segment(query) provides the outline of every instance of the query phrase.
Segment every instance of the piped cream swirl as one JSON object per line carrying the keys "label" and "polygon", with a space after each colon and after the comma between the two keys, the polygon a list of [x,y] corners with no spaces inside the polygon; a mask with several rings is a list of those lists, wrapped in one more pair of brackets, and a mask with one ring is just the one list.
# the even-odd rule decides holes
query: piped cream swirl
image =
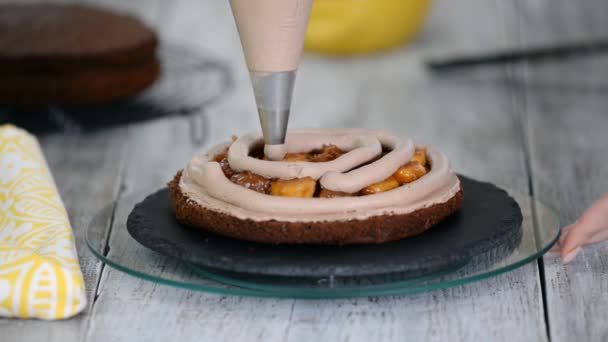
{"label": "piped cream swirl", "polygon": [[[228,145],[221,145],[211,149],[208,153],[194,157],[185,169],[180,182],[180,188],[190,199],[207,208],[245,219],[260,221],[272,219],[291,222],[304,221],[323,221],[361,219],[379,215],[408,213],[438,203],[444,203],[460,190],[459,180],[451,170],[447,158],[441,153],[432,148],[426,150],[431,169],[428,174],[413,182],[383,193],[365,196],[334,198],[293,198],[273,196],[259,193],[233,183],[224,175],[219,164],[213,161],[213,157]],[[319,180],[323,188],[353,193],[369,185],[386,179],[413,157],[414,145],[411,139],[401,139],[387,132],[358,129],[308,129],[290,131],[285,146],[288,153],[307,152],[331,143],[348,152],[333,161],[321,163],[265,161],[248,156],[252,149],[262,144],[262,136],[257,134],[246,135],[236,140],[229,149],[228,158],[231,168],[238,172],[250,171],[268,178],[290,179],[308,177]],[[383,146],[391,151],[380,158]]]}
{"label": "piped cream swirl", "polygon": [[[322,186],[326,189],[350,193],[354,193],[371,184],[379,182],[389,177],[399,167],[411,159],[414,153],[414,145],[411,139],[403,140],[389,133],[378,131],[374,132],[360,129],[324,130],[302,129],[290,131],[283,152],[290,153],[308,152],[316,149],[320,149],[325,145],[333,144],[342,150],[349,152],[332,161],[322,163],[306,162],[289,162],[260,160],[249,155],[254,148],[260,145],[262,137],[257,134],[248,134],[236,140],[232,145],[228,153],[228,160],[231,168],[238,172],[249,171],[268,178],[289,179],[310,177],[316,180],[320,180]],[[368,165],[360,166],[381,155],[383,146],[391,150],[388,154]]]}

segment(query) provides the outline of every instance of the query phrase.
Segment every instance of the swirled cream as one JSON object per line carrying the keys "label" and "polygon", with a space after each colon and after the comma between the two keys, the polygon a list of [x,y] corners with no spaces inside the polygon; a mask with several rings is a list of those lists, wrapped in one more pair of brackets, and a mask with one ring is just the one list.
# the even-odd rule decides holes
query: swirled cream
{"label": "swirled cream", "polygon": [[287,153],[286,145],[284,144],[276,145],[272,145],[266,144],[264,147],[264,154],[269,160],[274,161],[279,161],[283,159]]}
{"label": "swirled cream", "polygon": [[[219,164],[213,160],[215,155],[224,151],[228,143],[214,147],[207,153],[194,157],[183,172],[180,182],[180,189],[189,199],[206,208],[240,218],[258,221],[274,220],[290,222],[301,222],[364,219],[379,215],[406,214],[436,204],[446,202],[460,190],[459,178],[451,171],[446,155],[430,147],[427,148],[427,158],[432,168],[426,175],[414,181],[389,191],[372,195],[334,198],[302,198],[280,197],[259,193],[233,183],[225,176]],[[249,156],[250,152],[264,142],[261,134],[248,134],[236,140],[229,148],[228,159],[231,168],[237,172],[248,171],[268,178],[289,179],[308,177],[319,180],[322,187],[330,190],[354,193],[367,186],[381,181],[389,177],[402,165],[409,161],[413,155],[415,148],[412,139],[401,139],[387,132],[358,129],[301,129],[289,131],[285,147],[287,153],[309,152],[330,143],[347,152],[334,160],[322,163],[266,161]],[[391,151],[382,157],[383,147]]]}

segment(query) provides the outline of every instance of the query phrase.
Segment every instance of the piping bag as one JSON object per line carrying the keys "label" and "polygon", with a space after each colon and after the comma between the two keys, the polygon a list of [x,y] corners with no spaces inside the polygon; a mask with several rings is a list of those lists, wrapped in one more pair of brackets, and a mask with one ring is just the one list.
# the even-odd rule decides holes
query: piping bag
{"label": "piping bag", "polygon": [[286,152],[284,146],[297,70],[299,65],[305,36],[312,5],[312,0],[230,0],[232,11],[235,19],[252,84],[265,143],[265,155],[272,160],[281,160]]}

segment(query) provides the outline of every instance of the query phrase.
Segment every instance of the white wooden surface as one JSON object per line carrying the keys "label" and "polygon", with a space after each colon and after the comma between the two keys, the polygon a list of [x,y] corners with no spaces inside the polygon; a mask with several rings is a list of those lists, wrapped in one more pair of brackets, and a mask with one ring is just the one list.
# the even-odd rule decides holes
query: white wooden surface
{"label": "white wooden surface", "polygon": [[[542,64],[525,64],[514,68],[524,85],[525,99],[522,104],[527,121],[528,141],[531,159],[533,190],[536,196],[559,211],[560,218],[565,225],[572,223],[594,201],[608,191],[608,98],[607,93],[608,59],[605,54],[565,60],[548,61]],[[575,261],[565,266],[554,258],[544,258],[548,322],[553,341],[608,341],[608,243],[584,248]],[[608,12],[608,2],[599,0],[587,0],[574,2],[565,0],[547,0],[531,2],[522,0],[518,2],[524,15],[519,17],[519,39],[523,45],[578,39],[605,39],[608,31],[608,23],[605,19]]]}
{"label": "white wooden surface", "polygon": [[[440,340],[456,337],[465,340],[473,338],[498,340],[516,337],[523,340],[545,339],[545,331],[538,277],[534,264],[522,270],[482,283],[466,287],[411,297],[319,302],[228,298],[167,288],[139,280],[109,269],[102,281],[98,299],[93,310],[88,338],[93,341],[134,337],[124,331],[132,331],[145,340],[164,339],[163,331],[172,331],[178,339],[261,340],[307,340],[312,337],[341,340],[398,340],[406,336]],[[293,126],[360,126],[389,128],[430,140],[448,153],[460,155],[452,160],[457,168],[474,176],[500,182],[523,190],[526,186],[522,150],[510,110],[510,97],[504,88],[485,91],[481,101],[470,95],[480,90],[478,85],[443,85],[428,78],[420,69],[420,56],[406,51],[372,59],[368,58],[333,62],[319,57],[307,58],[301,69],[294,108]],[[223,41],[236,70],[236,89],[222,102],[206,111],[209,138],[205,142],[213,143],[257,127],[250,88],[227,4],[218,4],[215,13],[209,5],[186,3],[184,12],[178,7],[174,12],[180,19],[180,25],[166,31],[167,36],[183,36],[202,20],[200,14],[206,8],[218,27],[224,27],[225,39],[203,29],[198,38],[199,42]],[[187,122],[171,120],[147,125],[133,132],[129,141],[131,153],[127,159],[125,187],[134,192],[160,186],[189,159],[198,146],[188,147]],[[486,36],[478,36],[473,26],[465,26],[455,37],[469,36],[469,44],[496,44],[499,32]],[[125,257],[127,253],[137,253],[120,233],[122,229],[115,227],[109,251]],[[491,166],[499,164],[487,163],[490,151],[474,142],[491,138],[501,140],[505,144],[495,144],[494,159],[508,161],[508,169]],[[466,322],[501,321],[506,315],[508,324],[495,324],[491,327]],[[125,205],[115,221],[120,225],[131,206]],[[165,146],[180,146],[177,153],[168,158]],[[497,311],[493,297],[498,292],[502,296],[502,307]],[[419,51],[432,50],[432,45],[422,40]],[[450,34],[458,25],[443,27],[440,34]],[[438,96],[454,100],[437,103],[432,100]],[[497,8],[485,6],[489,18]],[[452,143],[465,138],[461,145]],[[475,128],[486,127],[487,132]],[[134,317],[126,321],[122,317]]]}
{"label": "white wooden surface", "polygon": [[[199,149],[258,127],[248,78],[227,1],[182,0],[169,2],[145,0],[132,1],[104,0],[105,4],[136,13],[158,29],[166,40],[183,43],[227,61],[232,67],[235,88],[199,115],[204,141],[191,139],[193,121],[183,118],[166,119],[90,135],[74,137],[51,136],[42,142],[76,229],[82,263],[92,301],[86,313],[66,322],[47,322],[0,320],[0,341],[78,341],[251,340],[266,341],[333,340],[342,341],[443,340],[541,341],[606,340],[608,265],[606,245],[586,249],[575,263],[565,267],[553,259],[545,258],[543,276],[535,262],[513,272],[474,284],[415,296],[331,301],[280,300],[227,297],[176,289],[143,281],[99,264],[84,247],[82,231],[98,209],[119,197],[109,248],[110,255],[135,258],[148,251],[129,241],[122,226],[133,203],[128,195],[158,189]],[[424,56],[480,51],[606,32],[600,13],[581,14],[581,9],[567,1],[527,1],[437,0],[428,27],[416,44],[394,53],[349,59],[330,59],[307,55],[299,73],[291,127],[337,127],[356,126],[391,129],[437,146],[449,155],[457,171],[528,193],[530,176],[535,193],[558,209],[564,220],[572,220],[606,188],[606,103],[602,75],[597,69],[606,70],[600,58],[556,64],[481,68],[448,75],[431,76],[421,67]],[[175,265],[158,257],[153,267],[165,267],[169,273]],[[600,0],[582,2],[606,9]],[[555,144],[567,154],[552,154]],[[554,26],[557,19],[573,26]],[[544,303],[541,279],[547,284]],[[586,129],[594,129],[595,135],[584,134]]]}

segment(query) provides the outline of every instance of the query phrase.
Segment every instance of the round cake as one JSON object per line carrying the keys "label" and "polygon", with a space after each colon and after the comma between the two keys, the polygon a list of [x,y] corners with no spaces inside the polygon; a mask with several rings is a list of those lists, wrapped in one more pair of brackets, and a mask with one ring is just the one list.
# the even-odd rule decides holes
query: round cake
{"label": "round cake", "polygon": [[234,238],[266,243],[287,244],[329,244],[336,245],[382,243],[420,234],[458,210],[463,200],[463,193],[460,181],[452,171],[445,155],[429,146],[416,146],[410,138],[402,139],[388,132],[359,129],[300,129],[289,131],[284,150],[285,154],[281,160],[269,160],[264,154],[263,137],[259,134],[249,134],[213,148],[206,153],[194,157],[183,171],[179,172],[169,184],[170,195],[177,220],[186,225]]}
{"label": "round cake", "polygon": [[160,67],[156,55],[158,41],[155,33],[135,17],[116,13],[110,10],[74,4],[39,4],[17,5],[0,5],[0,105],[34,106],[51,104],[62,105],[81,105],[106,103],[134,95],[146,88],[158,78]]}

